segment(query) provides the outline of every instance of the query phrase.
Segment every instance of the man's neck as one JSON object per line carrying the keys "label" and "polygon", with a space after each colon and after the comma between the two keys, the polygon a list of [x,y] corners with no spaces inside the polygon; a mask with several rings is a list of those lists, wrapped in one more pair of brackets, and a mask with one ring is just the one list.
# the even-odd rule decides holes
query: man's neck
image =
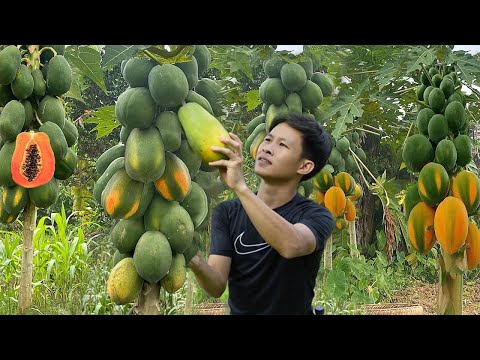
{"label": "man's neck", "polygon": [[272,184],[261,180],[257,194],[258,197],[267,205],[272,209],[277,208],[285,204],[291,200],[296,194],[297,190],[298,183],[295,181],[291,183]]}

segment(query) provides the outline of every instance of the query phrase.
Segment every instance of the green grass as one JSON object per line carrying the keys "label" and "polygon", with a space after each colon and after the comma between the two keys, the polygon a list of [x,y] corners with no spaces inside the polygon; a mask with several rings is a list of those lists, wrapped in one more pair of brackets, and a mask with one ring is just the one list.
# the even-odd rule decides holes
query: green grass
{"label": "green grass", "polygon": [[[127,306],[120,307],[112,304],[107,295],[105,286],[110,270],[111,258],[114,252],[107,235],[100,233],[90,236],[85,236],[85,229],[91,232],[100,229],[100,225],[93,223],[84,223],[80,225],[70,224],[73,214],[67,217],[63,205],[60,213],[53,213],[39,219],[34,235],[32,294],[32,306],[27,313],[34,314],[88,314],[125,313],[129,310]],[[22,255],[22,237],[21,232],[0,231],[0,314],[17,314],[18,294],[20,279]]]}
{"label": "green grass", "polygon": [[352,258],[346,249],[339,247],[333,261],[332,270],[324,270],[322,261],[317,277],[317,283],[313,302],[314,306],[320,305],[324,307],[326,314],[357,314],[361,305],[383,302],[388,302],[394,290],[400,289],[408,285],[413,279],[407,268],[402,254],[400,254],[394,262],[389,263],[385,255],[378,250],[374,258],[368,259],[362,255]]}
{"label": "green grass", "polygon": [[[62,204],[61,212],[40,217],[34,235],[32,298],[32,305],[27,314],[45,314],[58,315],[62,314],[91,315],[126,314],[131,312],[133,304],[123,305],[116,305],[109,299],[106,289],[106,284],[112,268],[112,259],[115,249],[109,238],[110,228],[104,228],[93,222],[78,224],[73,213],[68,217]],[[0,315],[18,314],[18,297],[22,258],[22,239],[21,222],[18,222],[19,229],[15,231],[0,230]],[[187,283],[172,295],[161,289],[160,298],[164,306],[164,314],[183,314],[187,296]],[[192,279],[192,305],[218,300],[210,298]],[[206,252],[208,241],[208,234],[203,231],[201,249]],[[188,274],[193,278],[193,274]]]}

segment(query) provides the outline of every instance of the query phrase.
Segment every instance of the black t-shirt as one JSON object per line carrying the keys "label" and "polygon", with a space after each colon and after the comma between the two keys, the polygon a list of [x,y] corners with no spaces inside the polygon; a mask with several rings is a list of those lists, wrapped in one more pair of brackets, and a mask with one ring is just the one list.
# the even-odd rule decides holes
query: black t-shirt
{"label": "black t-shirt", "polygon": [[229,304],[232,314],[311,314],[311,304],[314,294],[315,281],[326,240],[331,234],[334,224],[334,220],[330,212],[325,208],[300,195],[296,194],[289,202],[273,210],[292,224],[303,223],[312,231],[316,238],[316,248],[314,252],[308,255],[290,259],[284,258],[262,238],[247,215],[239,199],[225,201],[216,206],[212,215],[211,238],[210,254],[221,255],[231,257],[232,261],[228,280],[229,294]]}

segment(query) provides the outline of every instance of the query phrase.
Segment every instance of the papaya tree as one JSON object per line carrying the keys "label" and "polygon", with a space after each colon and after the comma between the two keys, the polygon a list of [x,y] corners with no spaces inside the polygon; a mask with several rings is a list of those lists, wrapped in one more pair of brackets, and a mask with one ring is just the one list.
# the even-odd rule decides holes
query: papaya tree
{"label": "papaya tree", "polygon": [[[452,52],[452,46],[398,46],[384,47],[366,47],[362,49],[349,48],[337,51],[344,59],[335,61],[333,67],[337,64],[347,62],[351,59],[355,63],[359,58],[363,63],[363,70],[346,75],[347,83],[364,80],[362,85],[352,87],[358,89],[368,89],[365,96],[360,94],[361,99],[360,103],[370,110],[365,111],[362,117],[371,120],[371,123],[384,129],[387,135],[382,138],[383,142],[389,144],[396,149],[394,153],[402,155],[409,142],[417,142],[427,148],[423,151],[415,150],[416,159],[410,154],[410,160],[414,163],[407,167],[415,166],[415,162],[422,162],[421,158],[430,156],[429,143],[435,145],[442,140],[449,140],[446,135],[442,138],[445,126],[431,126],[433,138],[426,141],[416,135],[409,137],[405,142],[405,132],[410,133],[419,112],[421,128],[428,134],[429,111],[421,109],[427,106],[436,115],[443,115],[449,99],[445,99],[445,108],[439,109],[441,101],[440,85],[445,98],[445,88],[450,97],[451,85],[448,81],[441,85],[444,76],[448,75],[448,71],[453,71],[457,77],[464,76],[467,80],[454,81],[453,91],[457,91],[463,87],[471,89],[473,95],[466,98],[472,102],[466,109],[472,121],[478,112],[478,99],[475,89],[471,86],[475,83],[479,68],[478,59],[462,51]],[[386,201],[381,200],[387,216],[386,205],[400,227],[404,237],[408,239],[402,217],[397,204],[389,200],[385,190]],[[430,80],[437,84],[437,88],[434,92],[434,106],[438,114],[419,97],[424,96],[427,87],[431,86],[427,94],[435,88]],[[434,79],[427,79],[435,77],[436,73],[426,74],[425,68],[435,61],[441,64],[436,71],[442,73]],[[411,208],[406,199],[419,199],[419,193],[415,194],[415,189],[410,188],[405,199],[407,212]],[[445,149],[452,149],[452,145],[445,141],[440,148]],[[435,116],[435,122],[444,125],[441,116]],[[449,131],[448,136],[453,137],[457,135]],[[402,164],[400,172],[406,165]],[[417,73],[423,71],[423,75]],[[421,76],[425,82],[421,82]],[[378,111],[382,112],[381,117]]]}
{"label": "papaya tree", "polygon": [[480,237],[478,228],[473,218],[477,213],[480,203],[480,184],[477,168],[472,159],[472,140],[469,135],[469,123],[475,121],[475,115],[470,109],[470,105],[463,88],[471,88],[477,81],[477,77],[480,73],[480,62],[465,54],[448,51],[435,53],[432,49],[425,49],[424,54],[414,71],[416,83],[415,92],[415,100],[418,105],[416,118],[411,127],[403,149],[403,158],[407,167],[419,180],[407,190],[405,202],[408,219],[408,230],[411,243],[417,252],[424,254],[430,251],[438,241],[441,250],[438,254],[439,270],[439,289],[437,314],[462,314],[463,274],[467,271],[476,267],[480,261]]}
{"label": "papaya tree", "polygon": [[[0,144],[3,194],[0,209],[2,223],[11,224],[23,210],[23,244],[19,299],[18,305],[20,314],[24,314],[31,304],[32,286],[33,233],[36,226],[37,209],[47,209],[57,200],[59,192],[59,182],[71,178],[77,166],[77,141],[79,136],[78,129],[68,116],[69,105],[66,98],[81,98],[83,78],[91,78],[106,91],[103,81],[103,74],[99,66],[100,55],[96,47],[86,46],[43,45],[6,45],[1,47],[0,63],[2,68],[1,101],[2,117],[0,121],[1,137]],[[15,124],[11,123],[14,116]]]}
{"label": "papaya tree", "polygon": [[[388,228],[394,227],[396,233],[401,237],[407,237],[406,225],[398,203],[392,199],[383,185],[388,186],[393,189],[399,186],[390,186],[390,181],[384,182],[381,177],[375,178],[374,173],[382,173],[386,168],[388,177],[401,177],[394,182],[402,183],[409,180],[405,169],[394,167],[400,164],[405,132],[409,129],[411,123],[409,119],[416,113],[411,99],[414,94],[411,77],[405,76],[405,70],[414,69],[420,58],[425,55],[425,48],[413,46],[327,46],[308,45],[304,47],[306,54],[313,53],[318,55],[322,72],[326,73],[335,83],[337,95],[322,101],[322,109],[326,109],[325,119],[329,119],[329,130],[337,140],[351,127],[363,128],[364,150],[369,154],[367,164],[371,171],[367,171],[376,181],[370,188],[383,192],[381,199],[383,207],[381,213]],[[368,244],[372,230],[374,216],[370,212],[374,204],[370,196],[364,196],[360,208],[368,215],[361,218],[361,233],[364,243]],[[449,48],[444,46],[430,47],[432,53],[446,53]],[[456,57],[461,57],[464,64],[469,62],[469,55],[458,51]],[[380,144],[380,138],[368,130],[378,133],[380,128],[382,136]],[[469,64],[465,72],[471,72],[473,64]],[[391,159],[385,159],[386,155]],[[398,233],[397,228],[402,229]],[[389,237],[390,241],[395,238]]]}
{"label": "papaya tree", "polygon": [[[198,232],[205,227],[208,221],[210,197],[218,195],[218,184],[214,178],[217,170],[207,165],[217,155],[208,148],[226,131],[217,119],[223,112],[222,94],[218,85],[214,80],[202,77],[211,62],[211,55],[206,45],[170,46],[168,50],[163,46],[106,46],[103,60],[104,66],[121,64],[121,76],[129,86],[118,96],[115,106],[110,106],[113,115],[110,120],[121,129],[118,143],[105,151],[96,161],[96,170],[99,177],[94,186],[93,196],[111,218],[119,219],[109,237],[117,250],[113,260],[113,268],[107,283],[108,296],[117,304],[127,304],[135,301],[134,312],[138,314],[165,314],[165,301],[160,294],[168,296],[183,287],[187,276],[186,266],[198,249]],[[102,124],[103,119],[97,118],[98,125]],[[99,137],[109,133],[105,130]]]}
{"label": "papaya tree", "polygon": [[65,56],[65,45],[9,45],[0,50],[1,94],[0,135],[1,141],[0,160],[1,174],[0,185],[4,188],[0,208],[0,221],[10,225],[23,211],[23,234],[22,265],[18,306],[20,314],[24,314],[31,304],[33,256],[33,235],[36,225],[37,208],[49,208],[56,200],[59,193],[59,180],[66,180],[73,174],[77,161],[75,148],[78,138],[78,131],[73,123],[65,119],[64,101],[60,98],[69,91],[72,81],[72,69]]}

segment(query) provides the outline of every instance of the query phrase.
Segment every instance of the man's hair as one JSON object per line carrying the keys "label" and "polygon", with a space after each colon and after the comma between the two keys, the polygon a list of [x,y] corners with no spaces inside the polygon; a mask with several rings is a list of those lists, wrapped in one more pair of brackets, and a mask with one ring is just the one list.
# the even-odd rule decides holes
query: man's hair
{"label": "man's hair", "polygon": [[314,169],[309,173],[303,176],[300,181],[304,181],[309,179],[316,175],[326,164],[332,150],[333,144],[330,134],[318,123],[310,118],[299,114],[291,114],[291,115],[279,117],[272,122],[269,131],[279,124],[284,122],[301,133],[303,138],[303,148],[301,157],[313,161],[314,165]]}

